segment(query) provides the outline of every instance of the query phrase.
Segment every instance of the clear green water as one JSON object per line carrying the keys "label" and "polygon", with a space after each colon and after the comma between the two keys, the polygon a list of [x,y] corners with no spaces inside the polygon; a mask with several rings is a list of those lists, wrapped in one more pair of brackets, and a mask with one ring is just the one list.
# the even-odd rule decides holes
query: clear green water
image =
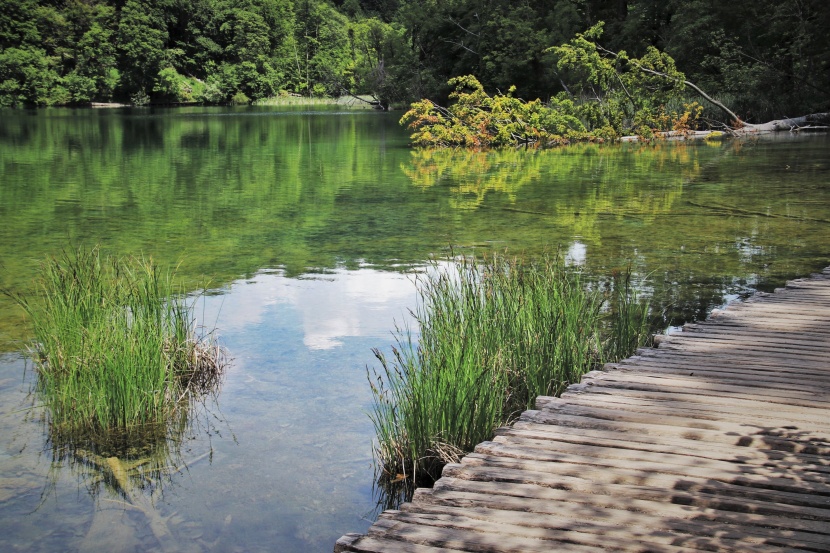
{"label": "clear green water", "polygon": [[559,249],[590,274],[605,275],[630,263],[656,304],[667,306],[666,323],[704,317],[711,308],[758,288],[767,289],[830,264],[830,138],[822,136],[714,144],[623,146],[582,146],[547,152],[419,152],[409,150],[395,114],[255,108],[174,110],[0,112],[0,288],[25,293],[43,256],[70,245],[96,244],[113,253],[144,253],[173,266],[195,288],[209,278],[212,293],[198,304],[200,316],[218,331],[234,360],[217,398],[183,439],[167,479],[130,491],[133,508],[114,490],[111,474],[91,463],[54,462],[37,409],[29,410],[32,379],[20,352],[29,336],[21,313],[0,295],[0,471],[0,548],[4,551],[328,551],[342,533],[365,531],[373,516],[370,403],[364,368],[373,362],[370,348],[392,344],[390,333],[416,299],[408,272],[452,247],[480,252],[495,248],[532,254]]}

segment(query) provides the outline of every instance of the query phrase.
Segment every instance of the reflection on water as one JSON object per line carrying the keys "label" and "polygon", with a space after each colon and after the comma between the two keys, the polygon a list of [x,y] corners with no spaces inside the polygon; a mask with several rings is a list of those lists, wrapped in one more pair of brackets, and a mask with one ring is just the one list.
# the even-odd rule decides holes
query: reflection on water
{"label": "reflection on water", "polygon": [[178,110],[46,110],[35,113],[3,112],[0,127],[0,288],[26,293],[40,260],[68,245],[101,245],[104,252],[150,255],[198,287],[208,277],[213,291],[196,307],[201,321],[217,329],[233,360],[219,396],[206,404],[200,424],[145,455],[54,449],[28,393],[32,377],[20,354],[29,335],[21,312],[0,293],[0,365],[0,548],[4,551],[329,551],[339,535],[367,529],[377,506],[373,488],[371,402],[365,367],[373,362],[371,348],[390,346],[395,323],[405,324],[417,298],[409,272],[452,247],[484,253],[494,248],[529,254],[557,251],[593,279],[631,264],[639,284],[656,305],[668,305],[666,322],[705,317],[709,309],[756,287],[767,288],[830,264],[830,140],[826,137],[716,144],[584,146],[551,151],[412,151],[394,113],[281,112],[270,108],[202,108]]}
{"label": "reflection on water", "polygon": [[295,279],[288,279],[278,272],[264,272],[256,275],[234,293],[232,302],[223,301],[220,319],[224,332],[231,332],[252,324],[261,324],[266,313],[283,305],[291,306],[299,315],[304,345],[313,350],[331,349],[343,345],[343,339],[349,337],[379,336],[390,332],[392,328],[389,323],[402,315],[401,306],[408,306],[415,295],[413,281],[401,274],[367,269],[356,271],[337,269],[326,274],[308,275]]}

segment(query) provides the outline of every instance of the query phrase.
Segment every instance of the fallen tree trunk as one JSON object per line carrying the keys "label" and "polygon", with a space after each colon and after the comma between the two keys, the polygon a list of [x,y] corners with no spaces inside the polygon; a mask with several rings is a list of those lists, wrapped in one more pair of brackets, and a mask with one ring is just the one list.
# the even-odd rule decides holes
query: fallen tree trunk
{"label": "fallen tree trunk", "polygon": [[830,112],[812,114],[794,118],[788,118],[776,120],[761,124],[743,124],[745,126],[734,130],[738,133],[747,134],[789,131],[794,132],[810,129],[827,129],[830,125]]}
{"label": "fallen tree trunk", "polygon": [[[830,130],[830,112],[806,115],[799,117],[776,120],[761,124],[750,124],[744,123],[742,127],[734,128],[728,127],[724,130],[692,131],[678,131],[658,132],[654,135],[662,139],[673,140],[712,139],[721,139],[728,136],[743,137],[782,132],[788,132],[795,133],[813,131],[822,131],[826,132]],[[619,139],[623,142],[635,142],[642,141],[643,137],[635,136],[624,136]]]}

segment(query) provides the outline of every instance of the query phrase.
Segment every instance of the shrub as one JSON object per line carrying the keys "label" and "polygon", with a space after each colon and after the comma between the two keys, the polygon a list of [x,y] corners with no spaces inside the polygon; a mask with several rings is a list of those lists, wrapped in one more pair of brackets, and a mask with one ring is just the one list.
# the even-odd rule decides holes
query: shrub
{"label": "shrub", "polygon": [[242,92],[236,92],[233,96],[229,102],[233,105],[247,105],[251,103],[250,99],[247,95]]}

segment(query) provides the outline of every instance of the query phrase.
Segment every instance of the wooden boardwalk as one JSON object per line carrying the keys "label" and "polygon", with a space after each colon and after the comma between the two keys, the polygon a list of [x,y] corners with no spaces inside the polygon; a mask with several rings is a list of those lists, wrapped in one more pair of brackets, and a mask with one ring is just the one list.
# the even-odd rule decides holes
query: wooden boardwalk
{"label": "wooden boardwalk", "polygon": [[715,314],[710,321],[688,325],[655,348],[640,350],[636,356],[586,376],[559,398],[539,398],[536,410],[525,412],[513,427],[500,430],[493,441],[482,443],[459,464],[447,466],[433,489],[421,489],[398,511],[385,511],[365,536],[349,534],[337,541],[334,552],[586,552],[611,551],[666,552],[717,551],[761,552],[830,551],[830,268],[820,275],[794,282],[770,295],[760,295]]}

